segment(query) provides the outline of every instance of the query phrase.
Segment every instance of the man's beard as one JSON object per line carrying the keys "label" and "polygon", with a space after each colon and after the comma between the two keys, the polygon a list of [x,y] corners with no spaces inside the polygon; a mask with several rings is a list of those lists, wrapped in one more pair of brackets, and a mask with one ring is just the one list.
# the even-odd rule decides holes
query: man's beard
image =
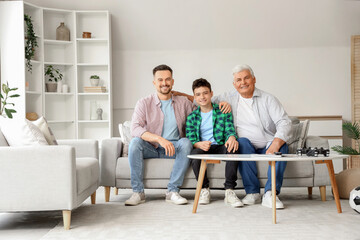
{"label": "man's beard", "polygon": [[171,91],[172,90],[170,86],[168,85],[164,86],[168,88],[169,89],[165,91],[164,89],[163,91],[163,87],[161,87],[159,92],[162,94],[169,94]]}

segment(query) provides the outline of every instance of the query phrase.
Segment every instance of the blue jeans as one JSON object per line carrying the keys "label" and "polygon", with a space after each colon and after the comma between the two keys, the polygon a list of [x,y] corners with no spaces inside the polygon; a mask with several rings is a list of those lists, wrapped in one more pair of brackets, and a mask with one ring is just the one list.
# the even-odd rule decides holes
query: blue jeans
{"label": "blue jeans", "polygon": [[[247,194],[252,193],[260,193],[260,185],[259,181],[257,177],[257,169],[255,161],[243,161],[239,163],[239,171],[242,177],[244,187]],[[238,138],[237,140],[239,143],[239,154],[265,154],[267,149],[268,148],[255,149],[251,142],[246,138]],[[279,195],[283,180],[284,173],[287,163],[288,162],[283,161],[279,161],[275,163],[276,173],[276,191]],[[265,192],[271,189],[271,166],[269,166],[267,175],[268,179],[265,186]],[[288,147],[286,143],[278,150],[284,154],[288,154]]]}
{"label": "blue jeans", "polygon": [[[190,141],[186,138],[182,138],[177,141],[171,141],[175,148],[175,154],[170,157],[165,154],[165,149],[160,146],[156,148],[148,142],[141,139],[141,138],[136,137],[131,140],[129,147],[129,152],[128,156],[130,165],[131,173],[131,183],[133,192],[143,192],[144,190],[143,178],[144,168],[144,159],[153,158],[163,158],[176,159],[170,176],[170,180],[167,187],[169,192],[180,192],[179,187],[183,184],[184,177],[189,165],[189,160],[187,157],[190,153],[192,149],[192,145]],[[157,169],[157,171],[161,171],[161,169]]]}

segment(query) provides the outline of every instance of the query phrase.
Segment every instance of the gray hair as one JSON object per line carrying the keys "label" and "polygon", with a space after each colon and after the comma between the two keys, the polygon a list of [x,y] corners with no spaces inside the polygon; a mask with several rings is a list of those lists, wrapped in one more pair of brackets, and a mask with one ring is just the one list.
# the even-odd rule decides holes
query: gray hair
{"label": "gray hair", "polygon": [[253,78],[254,76],[255,78],[254,73],[251,67],[245,64],[242,65],[237,65],[233,68],[232,73],[235,74],[242,71],[247,70],[249,71]]}

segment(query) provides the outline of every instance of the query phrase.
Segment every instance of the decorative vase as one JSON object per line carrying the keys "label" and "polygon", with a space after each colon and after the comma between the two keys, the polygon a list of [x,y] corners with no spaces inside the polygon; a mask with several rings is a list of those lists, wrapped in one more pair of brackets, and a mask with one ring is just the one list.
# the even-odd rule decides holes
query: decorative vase
{"label": "decorative vase", "polygon": [[62,92],[64,93],[68,93],[69,91],[69,86],[67,84],[63,84],[62,88]]}
{"label": "decorative vase", "polygon": [[103,120],[102,115],[103,111],[102,108],[98,108],[96,112],[97,114],[97,120]]}
{"label": "decorative vase", "polygon": [[62,81],[59,81],[57,84],[57,91],[58,93],[62,93],[62,85],[63,85]]}
{"label": "decorative vase", "polygon": [[99,84],[99,80],[101,79],[96,79],[90,78],[90,79],[91,86],[95,87],[93,86],[98,86]]}
{"label": "decorative vase", "polygon": [[70,41],[70,32],[68,28],[64,25],[64,22],[61,22],[59,27],[56,30],[56,40]]}
{"label": "decorative vase", "polygon": [[57,92],[57,83],[55,82],[49,82],[45,84],[47,85],[46,86],[47,92]]}

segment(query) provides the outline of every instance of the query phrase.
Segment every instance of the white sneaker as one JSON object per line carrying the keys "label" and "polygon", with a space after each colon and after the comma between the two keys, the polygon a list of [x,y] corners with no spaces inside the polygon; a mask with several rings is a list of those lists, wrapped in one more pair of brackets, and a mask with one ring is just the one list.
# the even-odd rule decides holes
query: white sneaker
{"label": "white sneaker", "polygon": [[257,204],[255,203],[260,203],[261,197],[259,193],[249,193],[251,194],[247,194],[242,200],[243,204],[250,205]]}
{"label": "white sneaker", "polygon": [[225,204],[228,204],[232,206],[233,207],[242,207],[243,205],[243,204],[240,199],[236,196],[235,192],[231,189],[226,189],[225,194],[225,198],[224,200]]}
{"label": "white sneaker", "polygon": [[[271,191],[267,191],[263,196],[262,201],[262,206],[269,207],[267,208],[272,208],[272,193]],[[283,209],[284,207],[283,203],[279,200],[278,196],[276,196],[276,209]]]}
{"label": "white sneaker", "polygon": [[199,204],[206,205],[204,204],[209,204],[210,202],[210,189],[208,188],[202,188],[201,191],[199,199]]}
{"label": "white sneaker", "polygon": [[125,201],[125,206],[135,206],[141,203],[144,203],[145,201],[145,196],[144,192],[137,193],[139,192],[134,192],[129,199]]}
{"label": "white sneaker", "polygon": [[177,192],[166,192],[166,202],[171,202],[178,205],[186,204],[188,202],[186,198],[184,198]]}

